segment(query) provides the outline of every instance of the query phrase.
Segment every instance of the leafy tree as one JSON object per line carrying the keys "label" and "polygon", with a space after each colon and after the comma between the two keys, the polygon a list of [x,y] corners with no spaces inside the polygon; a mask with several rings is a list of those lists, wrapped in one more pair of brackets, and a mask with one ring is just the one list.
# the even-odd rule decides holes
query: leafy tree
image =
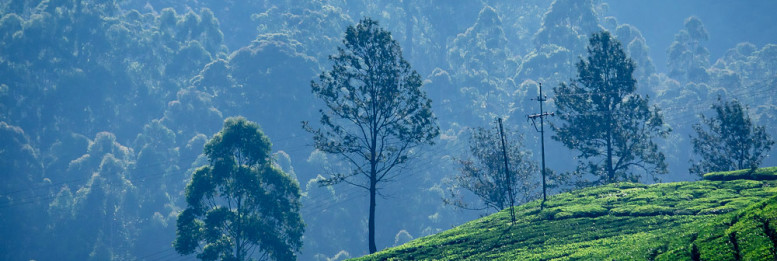
{"label": "leafy tree", "polygon": [[[67,172],[69,181],[60,181],[62,188],[50,204],[49,210],[51,221],[46,231],[48,241],[52,249],[51,254],[45,253],[43,259],[91,260],[120,260],[129,259],[131,255],[129,251],[135,243],[136,225],[138,204],[137,189],[130,179],[129,170],[133,168],[135,154],[133,150],[119,143],[115,135],[109,132],[99,132],[89,143],[85,154],[69,162]],[[71,193],[71,186],[75,189]]]}
{"label": "leafy tree", "polygon": [[653,141],[654,137],[665,137],[669,130],[665,127],[658,107],[648,107],[648,99],[636,93],[636,82],[633,77],[635,66],[631,59],[626,56],[620,43],[611,37],[608,31],[592,34],[587,50],[588,57],[577,62],[578,77],[569,84],[562,83],[554,89],[556,94],[555,101],[561,123],[552,125],[556,133],[552,138],[561,142],[568,148],[579,151],[578,173],[586,172],[598,177],[595,183],[610,183],[623,180],[636,181],[642,176],[629,170],[640,169],[652,176],[666,173],[665,158]]}
{"label": "leafy tree", "polygon": [[117,159],[127,165],[133,161],[134,151],[130,148],[124,146],[118,142],[116,136],[110,132],[101,132],[96,134],[94,140],[90,142],[85,154],[69,163],[67,171],[71,177],[88,178],[99,169],[105,157],[109,156]]}
{"label": "leafy tree", "polygon": [[766,133],[765,126],[754,126],[747,109],[736,100],[725,102],[718,98],[718,102],[711,106],[715,113],[715,117],[708,117],[700,113],[701,123],[694,124],[693,128],[697,137],[691,137],[693,152],[701,157],[700,161],[692,162],[689,171],[693,174],[702,175],[709,172],[720,171],[726,171],[742,169],[756,169],[767,155],[775,141]]}
{"label": "leafy tree", "polygon": [[[0,90],[0,107],[3,120],[25,129],[31,137],[40,136],[40,148],[47,148],[56,141],[60,133],[67,135],[71,132],[92,136],[100,131],[110,131],[123,141],[130,139],[142,131],[143,124],[158,116],[180,88],[206,64],[219,55],[226,55],[217,21],[210,11],[202,10],[199,15],[190,12],[180,16],[170,9],[142,14],[135,10],[120,10],[119,1],[109,0],[100,2],[74,1],[44,1],[16,14],[2,14],[0,21],[0,39],[3,43],[0,49],[0,75],[9,76],[0,78],[0,89],[8,89],[7,93]],[[19,106],[21,100],[28,106]],[[80,99],[87,96],[91,99]]]}
{"label": "leafy tree", "polygon": [[252,19],[258,22],[258,35],[256,40],[273,40],[278,37],[288,37],[300,42],[302,46],[310,47],[315,46],[314,48],[304,48],[305,54],[322,61],[326,58],[328,54],[335,50],[339,40],[341,30],[354,21],[346,12],[348,8],[343,8],[330,1],[295,1],[276,3],[266,7],[264,11],[252,15]]}
{"label": "leafy tree", "polygon": [[[741,43],[728,50],[724,56],[716,60],[715,65],[709,69],[712,78],[711,85],[726,89],[723,97],[730,96],[736,96],[740,103],[749,104],[749,115],[759,123],[767,127],[767,133],[773,137],[777,136],[777,128],[771,127],[777,125],[777,95],[768,95],[775,90],[774,85],[777,81],[777,44],[766,44],[761,49],[750,43]],[[777,157],[765,157],[763,164],[768,165],[777,165]],[[699,110],[696,114],[701,113]]]}
{"label": "leafy tree", "polygon": [[131,223],[138,219],[134,212],[137,205],[136,188],[127,178],[128,162],[109,153],[108,153],[103,156],[98,169],[90,178],[85,185],[77,191],[74,200],[73,211],[74,215],[72,219],[56,222],[56,224],[69,227],[80,227],[73,233],[60,233],[59,242],[72,240],[72,243],[63,243],[62,247],[67,250],[60,253],[76,254],[65,259],[94,260],[118,260],[129,259],[131,255],[129,251],[134,243],[134,237],[127,236],[135,233],[135,227]]}
{"label": "leafy tree", "polygon": [[142,133],[138,134],[134,142],[134,149],[137,153],[134,170],[132,169],[129,176],[136,187],[140,203],[136,211],[139,218],[136,224],[137,230],[135,237],[134,253],[142,256],[163,246],[169,246],[169,242],[174,238],[175,226],[167,224],[174,224],[179,211],[176,203],[182,201],[180,195],[183,195],[186,178],[186,170],[180,167],[180,162],[191,162],[181,158],[180,148],[175,145],[176,136],[174,132],[162,124],[160,120],[154,120],[144,126]]}
{"label": "leafy tree", "polygon": [[38,229],[41,222],[37,217],[40,210],[44,209],[41,203],[35,200],[34,187],[40,183],[43,168],[37,151],[31,146],[29,138],[20,127],[8,124],[0,120],[0,175],[4,181],[0,185],[0,230],[4,234],[0,241],[0,259],[7,260],[24,259],[23,254],[28,254],[30,246],[35,245],[30,234]]}
{"label": "leafy tree", "polygon": [[551,86],[562,81],[574,72],[574,62],[578,56],[583,54],[587,40],[590,34],[603,30],[598,18],[595,1],[587,0],[554,0],[550,5],[542,18],[541,25],[533,36],[534,50],[524,56],[520,71],[517,79],[532,79]]}
{"label": "leafy tree", "polygon": [[638,81],[638,89],[643,89],[643,87],[650,87],[647,89],[652,91],[655,80],[651,81],[651,77],[655,72],[655,67],[652,60],[649,55],[650,53],[646,40],[638,28],[629,24],[622,24],[614,28],[614,33],[617,39],[623,43],[625,51],[636,65],[634,76]]}
{"label": "leafy tree", "polygon": [[[181,144],[203,132],[208,133],[217,130],[212,126],[217,126],[218,122],[223,119],[222,113],[213,105],[213,95],[204,92],[192,87],[181,89],[176,94],[177,98],[169,102],[160,123],[166,126],[171,126],[176,135],[177,143]],[[191,117],[191,115],[198,115],[198,117]]]}
{"label": "leafy tree", "polygon": [[[486,129],[481,127],[473,131],[469,141],[469,157],[458,160],[461,172],[454,180],[454,187],[451,191],[451,197],[446,199],[445,203],[467,209],[491,209],[498,211],[510,206],[510,196],[512,196],[517,205],[532,198],[536,183],[530,176],[538,172],[538,168],[534,162],[530,160],[532,154],[524,149],[519,139],[515,139],[506,141],[510,174],[506,176],[505,172],[504,157],[499,132],[495,129]],[[481,200],[484,206],[480,208],[474,208],[465,202],[460,194],[455,188],[462,188],[471,192]],[[513,133],[512,137],[519,137],[517,133]]]}
{"label": "leafy tree", "polygon": [[594,1],[588,0],[579,1],[575,0],[554,0],[542,19],[542,24],[535,36],[534,40],[535,44],[538,49],[545,44],[555,44],[576,53],[582,52],[584,45],[586,36],[603,29],[599,24],[595,7]]}
{"label": "leafy tree", "polygon": [[449,67],[455,72],[454,76],[460,88],[461,98],[471,102],[465,106],[457,106],[457,113],[462,121],[465,114],[479,117],[486,122],[497,117],[508,117],[514,113],[518,107],[514,101],[523,99],[512,77],[518,67],[518,63],[508,48],[510,45],[503,29],[502,21],[495,9],[486,5],[480,12],[475,23],[454,39],[448,51]]}
{"label": "leafy tree", "polygon": [[330,185],[344,182],[368,190],[370,195],[369,224],[369,249],[371,254],[377,250],[375,243],[375,204],[379,184],[396,179],[398,173],[396,169],[408,160],[412,149],[422,144],[433,144],[433,140],[440,132],[431,109],[431,101],[421,89],[422,79],[403,57],[398,43],[392,39],[391,34],[380,27],[376,21],[366,18],[356,25],[348,27],[342,47],[338,47],[338,54],[331,56],[332,70],[323,72],[318,80],[311,83],[313,93],[323,101],[327,108],[320,110],[322,129],[314,129],[308,122],[303,123],[304,128],[314,135],[314,146],[324,152],[339,155],[353,166],[351,173],[338,173],[325,180],[321,184]]}
{"label": "leafy tree", "polygon": [[188,207],[178,215],[176,239],[173,244],[178,253],[186,255],[198,252],[197,257],[203,260],[249,260],[258,253],[263,257],[278,260],[287,260],[294,259],[302,244],[301,239],[305,227],[300,215],[300,191],[298,183],[285,173],[274,166],[271,159],[271,144],[258,125],[241,117],[232,117],[225,120],[223,129],[205,144],[204,153],[209,158],[209,165],[195,169],[191,182],[186,186],[186,200]]}
{"label": "leafy tree", "polygon": [[[272,130],[267,130],[267,135],[301,135],[305,132],[299,128],[299,122],[288,120],[309,118],[318,112],[314,104],[314,97],[307,86],[309,79],[317,75],[319,66],[314,63],[314,59],[295,49],[298,43],[291,39],[257,40],[249,46],[241,48],[233,53],[229,58],[230,75],[240,87],[242,94],[247,103],[237,113],[243,115],[251,116],[267,125],[273,126]],[[304,141],[294,139],[275,144],[281,148],[288,148],[291,142],[296,142],[292,146],[304,146]],[[284,111],[284,117],[264,112],[273,110]],[[308,156],[291,154],[292,158]]]}
{"label": "leafy tree", "polygon": [[709,76],[705,68],[709,67],[709,50],[702,44],[710,38],[703,24],[699,18],[692,16],[686,19],[684,23],[684,28],[679,31],[675,36],[675,40],[667,50],[667,65],[669,72],[669,76],[682,82],[686,82],[690,81],[699,83],[709,81]]}

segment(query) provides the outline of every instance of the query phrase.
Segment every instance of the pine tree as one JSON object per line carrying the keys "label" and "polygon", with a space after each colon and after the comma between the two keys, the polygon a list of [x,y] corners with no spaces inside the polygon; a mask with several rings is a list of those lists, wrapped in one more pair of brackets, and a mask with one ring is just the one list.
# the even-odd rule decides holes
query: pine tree
{"label": "pine tree", "polygon": [[339,155],[351,165],[353,171],[349,173],[338,173],[323,181],[324,186],[343,182],[368,190],[370,195],[369,222],[369,250],[371,254],[377,251],[375,243],[375,202],[379,184],[395,179],[398,173],[396,169],[410,158],[412,149],[420,145],[433,143],[433,139],[440,133],[435,118],[431,110],[431,101],[421,89],[422,79],[403,57],[398,43],[376,21],[366,18],[347,29],[343,46],[338,48],[338,54],[331,56],[332,70],[323,72],[317,81],[311,82],[313,93],[323,101],[326,107],[321,112],[321,129],[314,129],[308,122],[303,123],[305,129],[314,135],[314,146],[323,152]]}
{"label": "pine tree", "polygon": [[579,151],[577,174],[589,173],[599,178],[592,183],[601,184],[623,181],[638,181],[644,173],[656,178],[656,174],[663,174],[667,172],[664,156],[652,140],[657,137],[665,137],[670,130],[664,126],[661,113],[657,107],[649,108],[647,98],[636,93],[636,81],[633,76],[635,65],[626,55],[620,43],[605,31],[591,35],[587,49],[588,57],[577,62],[578,76],[569,84],[563,83],[554,89],[556,94],[555,103],[560,123],[552,125],[556,133],[552,139],[562,142],[568,148]]}

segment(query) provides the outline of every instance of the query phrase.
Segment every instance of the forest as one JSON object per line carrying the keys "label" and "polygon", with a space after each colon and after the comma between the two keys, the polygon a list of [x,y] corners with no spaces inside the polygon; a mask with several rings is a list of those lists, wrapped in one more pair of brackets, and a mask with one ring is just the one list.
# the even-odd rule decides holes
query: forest
{"label": "forest", "polygon": [[[255,1],[87,0],[0,0],[0,179],[0,260],[341,260],[358,257],[444,231],[479,217],[576,189],[618,182],[652,183],[699,180],[707,172],[777,166],[773,148],[777,134],[777,32],[774,1],[757,1],[453,0],[263,0]],[[530,120],[541,108],[548,115]]]}

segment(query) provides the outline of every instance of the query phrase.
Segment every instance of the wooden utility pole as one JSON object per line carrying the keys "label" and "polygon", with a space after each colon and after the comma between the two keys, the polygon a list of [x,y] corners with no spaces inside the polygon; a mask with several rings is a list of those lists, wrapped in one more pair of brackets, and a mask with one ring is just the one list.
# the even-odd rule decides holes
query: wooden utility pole
{"label": "wooden utility pole", "polygon": [[502,118],[498,118],[499,129],[503,153],[505,169],[505,175],[507,183],[508,193],[510,204],[510,209],[511,219],[513,223],[515,222],[514,203],[514,199],[512,182],[512,178],[509,171],[507,154],[506,149],[505,140],[502,122]]}
{"label": "wooden utility pole", "polygon": [[[541,209],[544,208],[544,204],[546,200],[547,196],[546,191],[545,154],[544,149],[544,117],[548,116],[552,116],[555,114],[552,112],[548,113],[543,111],[543,102],[547,100],[545,96],[542,95],[542,85],[543,84],[539,83],[539,95],[537,99],[540,105],[540,113],[538,114],[530,115],[526,116],[532,121],[533,125],[537,131],[541,133],[541,166],[543,198],[541,205]],[[540,128],[537,130],[535,119],[540,118]]]}

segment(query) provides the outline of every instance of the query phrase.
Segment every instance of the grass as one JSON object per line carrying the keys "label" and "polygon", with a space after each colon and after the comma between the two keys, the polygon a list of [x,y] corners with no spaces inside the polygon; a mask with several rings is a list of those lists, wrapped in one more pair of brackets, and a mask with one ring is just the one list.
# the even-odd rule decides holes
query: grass
{"label": "grass", "polygon": [[[552,196],[541,211],[538,200],[516,207],[517,222],[511,225],[509,211],[505,210],[434,235],[417,239],[402,245],[354,260],[617,260],[777,260],[777,187],[777,180],[761,178],[749,179],[732,179],[731,177],[755,177],[753,173],[710,173],[711,180],[646,185],[633,183],[620,183],[584,189]],[[777,168],[766,168],[758,172],[757,177],[776,176]]]}
{"label": "grass", "polygon": [[705,174],[703,177],[706,180],[716,180],[720,181],[729,180],[741,179],[760,180],[777,180],[777,167],[770,167],[766,168],[759,168],[755,170],[747,169],[739,170],[735,171],[721,172],[713,172]]}

